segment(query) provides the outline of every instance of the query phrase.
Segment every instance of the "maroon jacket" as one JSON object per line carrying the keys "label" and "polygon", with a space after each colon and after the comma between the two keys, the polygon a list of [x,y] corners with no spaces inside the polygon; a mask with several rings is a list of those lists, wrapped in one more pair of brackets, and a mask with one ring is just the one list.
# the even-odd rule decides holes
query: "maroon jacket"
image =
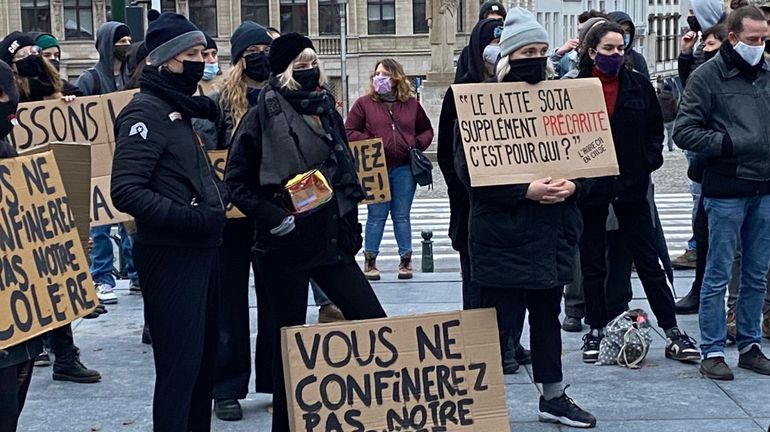
{"label": "maroon jacket", "polygon": [[374,138],[382,138],[385,150],[385,154],[388,168],[394,168],[409,163],[409,152],[411,148],[416,147],[423,151],[427,149],[431,143],[434,135],[430,120],[416,98],[411,98],[405,102],[395,101],[391,107],[393,117],[398,123],[401,133],[394,127],[389,114],[387,104],[373,100],[370,96],[366,95],[359,98],[352,107],[345,122],[348,140],[353,141]]}

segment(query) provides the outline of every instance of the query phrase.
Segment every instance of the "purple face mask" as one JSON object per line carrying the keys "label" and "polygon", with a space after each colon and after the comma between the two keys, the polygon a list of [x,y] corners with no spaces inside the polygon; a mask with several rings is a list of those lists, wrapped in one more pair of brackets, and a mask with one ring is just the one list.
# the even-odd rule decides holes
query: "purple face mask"
{"label": "purple face mask", "polygon": [[605,55],[598,52],[594,61],[597,68],[600,71],[604,74],[610,76],[617,76],[624,64],[624,58],[621,54]]}
{"label": "purple face mask", "polygon": [[373,76],[373,86],[375,90],[378,94],[388,94],[391,90],[391,81],[390,77],[384,76],[378,76]]}

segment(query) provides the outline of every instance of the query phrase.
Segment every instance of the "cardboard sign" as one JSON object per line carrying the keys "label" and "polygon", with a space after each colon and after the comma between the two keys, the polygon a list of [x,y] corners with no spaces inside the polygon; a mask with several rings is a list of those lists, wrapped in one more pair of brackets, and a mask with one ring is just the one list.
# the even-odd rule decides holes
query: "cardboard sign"
{"label": "cardboard sign", "polygon": [[49,152],[0,160],[0,277],[0,349],[11,346],[66,324],[91,312],[98,303],[94,285],[90,277],[89,268],[83,248],[79,239],[74,216],[53,153]]}
{"label": "cardboard sign", "polygon": [[380,138],[349,142],[349,146],[354,158],[359,179],[368,197],[360,204],[372,204],[390,201],[391,196],[388,173],[383,144]]}
{"label": "cardboard sign", "polygon": [[322,325],[281,328],[281,343],[291,430],[296,432],[365,431],[448,431],[503,432],[509,430],[495,311],[489,308],[458,312],[442,313]]}
{"label": "cardboard sign", "polygon": [[91,168],[92,172],[90,208],[90,226],[106,225],[129,221],[131,217],[114,209],[110,195],[111,167],[115,145],[114,122],[117,116],[137,91],[132,90],[96,96],[80,97],[71,102],[56,100],[20,104],[17,113],[18,124],[9,136],[12,143],[18,150],[23,151],[46,145],[51,142],[78,142],[91,144]]}
{"label": "cardboard sign", "polygon": [[452,86],[458,115],[458,125],[463,144],[472,186],[520,184],[547,177],[574,179],[615,175],[619,173],[613,140],[600,81],[595,78],[545,81],[535,85],[516,83],[465,84]]}
{"label": "cardboard sign", "polygon": [[[207,152],[210,161],[219,179],[224,180],[225,171],[228,154],[228,150],[211,150]],[[245,218],[245,215],[231,203],[228,203],[226,214],[227,219]]]}

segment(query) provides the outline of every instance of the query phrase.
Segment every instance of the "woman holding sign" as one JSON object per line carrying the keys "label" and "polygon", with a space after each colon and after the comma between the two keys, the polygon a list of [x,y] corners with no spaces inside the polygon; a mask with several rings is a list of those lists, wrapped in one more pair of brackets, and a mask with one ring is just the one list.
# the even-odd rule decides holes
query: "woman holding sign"
{"label": "woman holding sign", "polygon": [[365,235],[365,274],[368,280],[380,280],[376,262],[388,215],[390,212],[401,259],[398,270],[398,279],[412,279],[412,237],[410,215],[417,184],[412,174],[409,157],[411,148],[417,148],[423,151],[429,147],[434,135],[430,120],[414,95],[402,65],[393,59],[387,58],[377,63],[370,79],[368,94],[359,98],[350,109],[345,125],[348,139],[354,141],[375,138],[382,138],[387,168],[392,201],[368,205],[368,210]]}
{"label": "woman holding sign", "polygon": [[[620,233],[629,249],[652,310],[667,336],[666,357],[685,362],[695,362],[701,358],[694,340],[678,328],[672,291],[665,272],[660,263],[654,225],[653,213],[647,197],[651,173],[663,165],[663,119],[654,89],[643,76],[625,67],[623,29],[615,23],[604,22],[595,25],[588,30],[582,45],[579,63],[579,77],[597,77],[601,81],[617,155],[620,176],[597,179],[581,205],[584,227],[580,243],[580,252],[587,323],[592,329],[584,338],[584,361],[593,363],[597,360],[604,327],[623,310],[609,310],[604,283],[607,274],[606,263],[606,226],[609,206],[611,204],[618,221]],[[608,284],[607,289],[624,288],[616,284]]]}
{"label": "woman holding sign", "polygon": [[[365,196],[358,179],[352,156],[349,149],[341,116],[336,112],[334,98],[323,86],[326,82],[311,40],[296,33],[288,33],[274,40],[270,50],[271,77],[259,96],[257,107],[247,112],[233,138],[225,179],[233,194],[233,203],[256,222],[256,241],[253,248],[271,308],[275,341],[281,341],[279,328],[304,324],[307,311],[307,289],[311,277],[350,320],[385,317],[384,311],[354,257],[362,245],[361,227],[357,220],[357,205]],[[273,371],[274,403],[272,431],[279,432],[289,431],[288,411],[280,346],[275,346]]]}
{"label": "woman holding sign", "polygon": [[[514,331],[520,331],[525,314],[529,312],[532,365],[535,382],[543,384],[539,404],[540,421],[554,422],[576,427],[593,427],[596,422],[594,416],[580,408],[564,391],[561,358],[562,348],[559,317],[563,286],[571,281],[581,222],[577,201],[584,193],[582,182],[548,177],[525,184],[498,186],[471,187],[465,153],[457,150],[455,162],[457,173],[469,189],[471,212],[470,220],[469,245],[473,280],[480,287],[482,307],[496,308],[501,347],[503,352]],[[496,81],[502,83],[521,82],[533,85],[545,80],[549,68],[547,56],[549,35],[528,10],[514,7],[507,15],[500,39],[500,58],[496,67]],[[464,145],[458,132],[455,137],[458,146]]]}

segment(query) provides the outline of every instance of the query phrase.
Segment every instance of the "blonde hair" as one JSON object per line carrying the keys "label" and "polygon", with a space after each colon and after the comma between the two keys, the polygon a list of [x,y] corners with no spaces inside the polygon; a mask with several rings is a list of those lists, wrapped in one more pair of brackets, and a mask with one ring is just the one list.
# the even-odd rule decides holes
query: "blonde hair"
{"label": "blonde hair", "polygon": [[[53,86],[53,92],[49,97],[52,99],[57,99],[62,97],[63,84],[58,72],[52,64],[48,60],[43,57],[40,57],[43,61],[44,72]],[[31,92],[29,82],[29,78],[21,76],[14,69],[15,82],[22,99],[29,99],[31,96]]]}
{"label": "blonde hair", "polygon": [[376,63],[374,70],[370,76],[368,92],[368,96],[374,100],[378,100],[378,96],[374,88],[372,80],[378,67],[382,65],[386,71],[390,73],[393,84],[393,93],[398,101],[405,102],[414,96],[413,90],[401,64],[393,58],[386,58]]}
{"label": "blonde hair", "polygon": [[244,77],[245,63],[245,58],[243,57],[231,67],[224,81],[220,96],[220,104],[223,104],[229,108],[233,119],[233,133],[234,133],[240,120],[248,110],[247,88]]}
{"label": "blonde hair", "polygon": [[[495,70],[495,75],[497,82],[503,82],[506,76],[510,71],[509,56],[504,56],[499,59],[496,65]],[[555,78],[555,70],[549,58],[546,62],[546,75],[545,79],[548,80]]]}
{"label": "blonde hair", "polygon": [[[279,82],[281,88],[287,88],[290,90],[300,90],[300,85],[293,78],[293,65],[297,62],[308,62],[317,61],[318,57],[315,51],[311,48],[305,48],[290,64],[285,71],[276,76]],[[322,87],[328,82],[327,78],[319,62],[318,67],[320,75],[318,84]]]}

